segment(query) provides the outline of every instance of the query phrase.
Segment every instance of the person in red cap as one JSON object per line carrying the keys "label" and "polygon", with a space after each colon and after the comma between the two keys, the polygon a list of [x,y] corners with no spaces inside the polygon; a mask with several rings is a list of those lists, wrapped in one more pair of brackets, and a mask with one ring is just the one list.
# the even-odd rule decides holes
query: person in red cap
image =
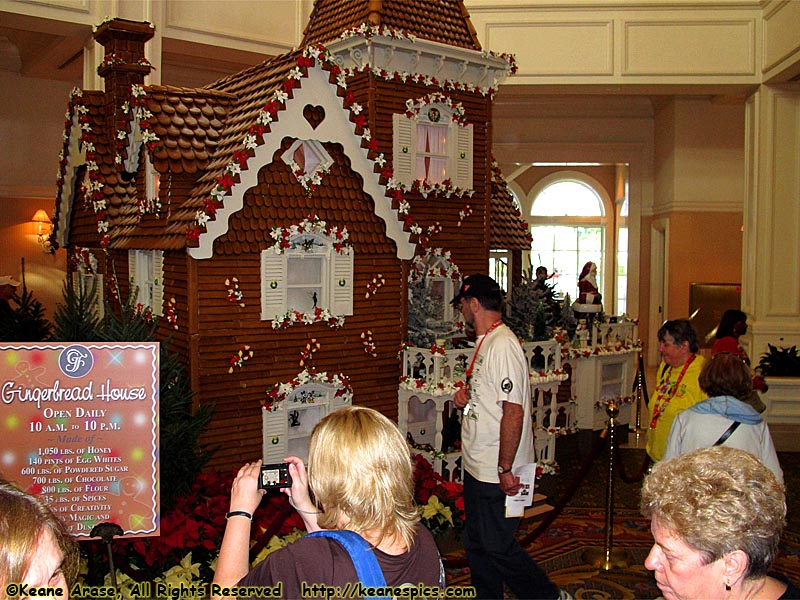
{"label": "person in red cap", "polygon": [[531,414],[532,404],[526,359],[516,335],[502,322],[503,296],[499,285],[488,275],[474,274],[465,278],[452,304],[460,309],[466,322],[474,328],[477,337],[475,352],[467,369],[465,385],[454,394],[454,405],[462,411],[462,457],[464,472],[464,499],[466,516],[464,545],[477,598],[504,598],[504,583],[519,598],[555,599],[560,597],[560,590],[517,542],[515,535],[520,519],[505,517],[505,498],[519,493],[522,485],[512,469],[535,462]]}

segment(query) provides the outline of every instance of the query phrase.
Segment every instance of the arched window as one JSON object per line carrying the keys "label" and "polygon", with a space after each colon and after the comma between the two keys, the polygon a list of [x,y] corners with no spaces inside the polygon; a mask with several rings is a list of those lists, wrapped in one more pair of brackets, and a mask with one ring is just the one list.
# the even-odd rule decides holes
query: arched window
{"label": "arched window", "polygon": [[[583,173],[563,171],[544,178],[532,191],[533,201],[531,207],[531,232],[532,236],[531,261],[534,268],[543,264],[554,276],[553,281],[558,292],[570,295],[572,301],[578,296],[577,279],[583,265],[589,261],[595,262],[602,277],[605,264],[605,229],[607,222],[607,207],[610,203],[606,193],[598,182]],[[611,312],[614,308],[609,304],[606,310]]]}

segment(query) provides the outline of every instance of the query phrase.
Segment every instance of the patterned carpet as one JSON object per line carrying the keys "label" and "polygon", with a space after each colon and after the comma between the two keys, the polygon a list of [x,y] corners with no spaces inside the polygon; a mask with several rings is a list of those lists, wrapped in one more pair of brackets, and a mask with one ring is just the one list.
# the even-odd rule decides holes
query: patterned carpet
{"label": "patterned carpet", "polygon": [[[604,513],[596,509],[566,508],[547,530],[526,548],[531,555],[555,583],[578,599],[593,599],[644,600],[658,598],[660,593],[651,574],[644,568],[643,563],[652,543],[648,522],[635,511],[627,509],[616,511],[613,532],[612,560],[618,552],[624,555],[627,565],[605,570],[587,563],[585,555],[587,549],[595,548],[595,556],[604,556]],[[800,535],[793,532],[785,532],[780,553],[772,569],[795,582],[800,581]],[[447,569],[447,585],[469,585],[469,568]],[[457,548],[444,555],[444,560],[463,557],[463,551]],[[538,522],[524,523],[520,530],[520,538],[536,526]]]}
{"label": "patterned carpet", "polygon": [[[650,599],[659,597],[660,593],[651,574],[644,568],[643,563],[653,541],[647,522],[638,511],[640,483],[624,483],[616,477],[614,510],[613,549],[627,554],[627,566],[606,571],[586,563],[583,556],[587,548],[595,548],[600,557],[604,556],[605,522],[604,503],[609,454],[605,447],[594,461],[585,478],[578,486],[563,512],[540,537],[525,548],[545,570],[554,582],[578,599]],[[781,551],[773,567],[774,571],[784,575],[796,584],[800,583],[800,462],[798,454],[781,452],[778,457],[783,468],[787,495],[787,527],[782,537]],[[538,491],[545,494],[551,504],[564,497],[572,477],[587,458],[594,439],[579,440],[575,435],[576,443],[562,443],[557,459],[561,467],[560,475],[544,479]],[[644,450],[624,447],[620,452],[622,469],[631,477],[640,470],[644,456]],[[449,559],[463,559],[464,553],[458,539],[451,539],[441,546],[446,565]],[[447,571],[447,585],[469,585],[469,568],[454,568]],[[537,526],[540,521],[523,522],[520,530],[520,540]]]}

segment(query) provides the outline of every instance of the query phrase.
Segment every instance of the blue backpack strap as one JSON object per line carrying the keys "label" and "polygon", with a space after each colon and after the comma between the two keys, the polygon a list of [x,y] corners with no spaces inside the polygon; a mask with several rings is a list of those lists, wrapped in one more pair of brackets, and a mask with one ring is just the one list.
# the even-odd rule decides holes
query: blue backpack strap
{"label": "blue backpack strap", "polygon": [[[386,582],[382,570],[375,556],[373,549],[368,542],[355,532],[348,530],[320,530],[309,534],[305,537],[327,537],[335,540],[349,553],[360,581],[365,587],[386,587]],[[390,599],[385,596],[375,596],[374,598]]]}

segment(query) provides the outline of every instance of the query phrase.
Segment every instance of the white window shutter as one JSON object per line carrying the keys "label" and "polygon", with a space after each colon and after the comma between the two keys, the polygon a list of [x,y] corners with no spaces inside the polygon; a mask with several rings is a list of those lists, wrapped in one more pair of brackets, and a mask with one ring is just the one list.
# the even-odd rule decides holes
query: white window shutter
{"label": "white window shutter", "polygon": [[262,460],[266,463],[281,463],[288,452],[288,427],[287,414],[284,407],[285,401],[275,410],[270,412],[262,408],[262,445],[263,455]]}
{"label": "white window shutter", "polygon": [[127,173],[136,173],[138,169],[140,157],[140,152],[143,141],[143,135],[139,123],[138,117],[135,117],[130,125],[130,132],[126,139],[128,145],[127,149],[127,156],[124,163],[123,168]]}
{"label": "white window shutter", "polygon": [[94,299],[94,303],[91,307],[97,317],[102,320],[104,313],[104,299],[103,274],[97,274],[85,273],[80,269],[72,273],[72,286],[73,290],[76,295],[88,295],[94,286],[96,290]]}
{"label": "white window shutter", "polygon": [[128,250],[128,259],[129,281],[131,289],[135,288],[137,284],[136,270],[137,264],[136,250]]}
{"label": "white window shutter", "polygon": [[270,320],[285,313],[287,301],[286,274],[286,254],[277,254],[270,249],[261,252],[261,285],[262,289],[261,310],[261,320]]}
{"label": "white window shutter", "polygon": [[80,295],[82,293],[82,289],[86,287],[86,285],[83,273],[79,270],[72,272],[72,287],[73,291],[76,295]]}
{"label": "white window shutter", "polygon": [[404,184],[411,185],[414,180],[416,161],[416,121],[408,118],[402,114],[393,114],[393,167],[395,179]]}
{"label": "white window shutter", "polygon": [[152,304],[151,308],[154,315],[160,317],[163,313],[164,288],[163,277],[163,251],[155,249],[152,253],[152,298]]}
{"label": "white window shutter", "polygon": [[354,284],[353,286],[354,264],[354,258],[352,250],[346,254],[340,254],[334,251],[332,253],[332,267],[329,272],[331,276],[329,288],[330,292],[329,296],[332,300],[330,309],[333,314],[338,315],[351,315],[354,313],[353,304]]}
{"label": "white window shutter", "polygon": [[146,199],[149,203],[153,203],[159,198],[159,174],[150,160],[148,158],[145,162],[146,166],[145,167],[146,190],[145,191]]}
{"label": "white window shutter", "polygon": [[463,127],[453,124],[455,129],[456,145],[454,160],[454,165],[452,181],[457,187],[469,190],[473,189],[473,125],[471,124]]}

